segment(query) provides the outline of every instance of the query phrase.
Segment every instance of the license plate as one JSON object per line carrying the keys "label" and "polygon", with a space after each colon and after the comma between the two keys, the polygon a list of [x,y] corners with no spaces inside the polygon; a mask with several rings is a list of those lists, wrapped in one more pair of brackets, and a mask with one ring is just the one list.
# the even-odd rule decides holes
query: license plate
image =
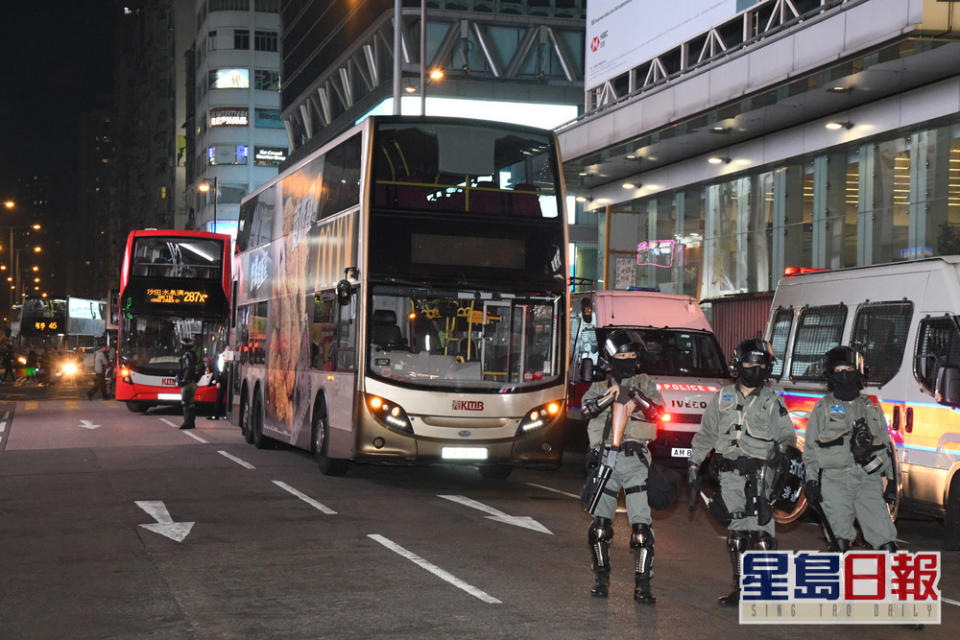
{"label": "license plate", "polygon": [[443,459],[462,460],[485,460],[488,456],[487,448],[477,447],[443,447],[441,453]]}
{"label": "license plate", "polygon": [[675,447],[671,449],[671,456],[681,458],[688,458],[691,456],[692,450],[691,448],[677,448]]}
{"label": "license plate", "polygon": [[182,400],[182,395],[178,393],[157,393],[157,400]]}

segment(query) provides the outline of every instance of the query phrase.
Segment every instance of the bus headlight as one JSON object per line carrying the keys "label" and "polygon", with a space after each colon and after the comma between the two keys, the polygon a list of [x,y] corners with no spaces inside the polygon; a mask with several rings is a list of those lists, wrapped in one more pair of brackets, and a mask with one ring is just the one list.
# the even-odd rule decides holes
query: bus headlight
{"label": "bus headlight", "polygon": [[120,379],[129,384],[132,384],[132,379],[130,371],[127,367],[120,367],[119,371],[119,375]]}
{"label": "bus headlight", "polygon": [[537,407],[529,411],[523,418],[518,429],[518,434],[530,432],[543,427],[553,422],[561,414],[562,405],[562,401],[553,401]]}
{"label": "bus headlight", "polygon": [[396,404],[374,395],[368,395],[366,399],[367,406],[371,413],[379,423],[389,429],[406,434],[413,434],[412,425],[408,417],[403,408]]}

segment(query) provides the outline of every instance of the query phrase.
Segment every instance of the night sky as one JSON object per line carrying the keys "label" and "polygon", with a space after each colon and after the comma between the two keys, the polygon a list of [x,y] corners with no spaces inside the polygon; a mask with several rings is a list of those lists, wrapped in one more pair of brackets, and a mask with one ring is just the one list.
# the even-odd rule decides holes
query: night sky
{"label": "night sky", "polygon": [[[113,0],[54,0],[46,3],[16,1],[4,3],[4,35],[0,39],[2,86],[0,105],[0,124],[4,151],[0,156],[0,199],[16,196],[17,178],[40,174],[49,175],[51,180],[50,211],[42,221],[49,234],[56,234],[58,221],[71,214],[70,200],[74,200],[79,116],[84,110],[97,106],[109,107],[112,100]],[[19,207],[15,216],[34,216],[34,212]]]}

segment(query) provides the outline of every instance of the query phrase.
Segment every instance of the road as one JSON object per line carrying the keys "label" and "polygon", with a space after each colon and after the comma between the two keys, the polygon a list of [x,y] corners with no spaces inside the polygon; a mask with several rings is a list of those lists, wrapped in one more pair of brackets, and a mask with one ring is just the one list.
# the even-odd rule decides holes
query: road
{"label": "road", "polygon": [[[193,432],[178,431],[175,409],[133,415],[120,402],[86,401],[78,388],[27,389],[6,387],[0,389],[0,639],[278,638],[725,638],[741,632],[756,638],[852,638],[865,632],[873,638],[954,638],[960,621],[960,553],[942,554],[943,624],[918,632],[891,626],[739,626],[736,612],[716,607],[716,597],[729,591],[730,571],[722,531],[703,509],[689,515],[683,497],[671,511],[655,513],[657,605],[645,608],[632,601],[632,557],[626,515],[617,515],[610,599],[589,598],[592,581],[585,535],[589,521],[575,497],[582,477],[579,457],[572,453],[559,471],[516,471],[505,481],[482,480],[472,468],[443,466],[416,468],[355,465],[341,479],[321,476],[310,454],[285,447],[258,450],[245,443],[235,425],[201,418]],[[899,533],[908,550],[938,549],[941,526],[938,522],[902,520]],[[807,521],[778,529],[782,549],[815,549],[823,546],[818,527]]]}

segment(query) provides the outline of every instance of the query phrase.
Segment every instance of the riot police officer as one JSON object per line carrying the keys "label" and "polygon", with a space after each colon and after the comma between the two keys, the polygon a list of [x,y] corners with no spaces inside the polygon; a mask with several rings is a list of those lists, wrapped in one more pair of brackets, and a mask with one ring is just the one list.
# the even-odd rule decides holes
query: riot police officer
{"label": "riot police officer", "polygon": [[[860,393],[863,386],[864,362],[862,355],[850,347],[840,346],[827,351],[823,359],[823,373],[829,392],[815,404],[808,421],[803,456],[806,472],[805,494],[808,500],[819,504],[835,539],[831,541],[831,551],[846,551],[855,535],[854,520],[858,521],[866,541],[875,548],[896,551],[896,531],[886,503],[895,499],[896,483],[893,471],[892,444],[885,420],[877,406],[866,396]],[[888,479],[884,490],[882,476]]]}
{"label": "riot police officer", "polygon": [[768,343],[759,339],[749,339],[740,343],[734,351],[732,363],[737,378],[734,384],[723,386],[710,401],[703,415],[701,430],[694,436],[688,472],[688,483],[694,492],[699,485],[699,466],[713,449],[711,467],[718,473],[720,490],[713,500],[721,507],[710,512],[724,512],[728,528],[727,544],[733,569],[734,591],[719,600],[720,606],[735,606],[739,601],[740,593],[741,553],[754,548],[768,550],[777,549],[772,512],[768,501],[771,481],[769,463],[780,447],[793,446],[796,440],[794,428],[782,399],[764,384],[772,369],[773,355]]}
{"label": "riot police officer", "polygon": [[[643,373],[637,373],[638,353],[644,349],[642,339],[634,332],[618,329],[610,332],[603,343],[600,356],[601,366],[608,371],[606,378],[591,385],[583,400],[584,413],[589,417],[588,434],[591,449],[597,451],[603,444],[605,460],[611,462],[612,472],[597,506],[588,532],[595,582],[590,594],[595,597],[607,597],[609,591],[610,561],[609,546],[614,534],[613,524],[620,488],[624,490],[628,518],[632,528],[630,547],[635,551],[635,581],[634,600],[644,604],[655,604],[650,584],[654,557],[654,537],[646,487],[652,457],[646,445],[656,437],[656,423],[650,421],[653,412],[663,405],[663,399],[650,377]],[[646,413],[633,415],[638,406],[648,407]]]}
{"label": "riot police officer", "polygon": [[194,350],[194,340],[190,337],[185,337],[181,339],[182,351],[179,362],[180,369],[177,375],[178,382],[181,386],[181,400],[184,420],[179,429],[195,429],[195,418],[196,414],[195,403],[195,396],[197,389],[197,359]]}

